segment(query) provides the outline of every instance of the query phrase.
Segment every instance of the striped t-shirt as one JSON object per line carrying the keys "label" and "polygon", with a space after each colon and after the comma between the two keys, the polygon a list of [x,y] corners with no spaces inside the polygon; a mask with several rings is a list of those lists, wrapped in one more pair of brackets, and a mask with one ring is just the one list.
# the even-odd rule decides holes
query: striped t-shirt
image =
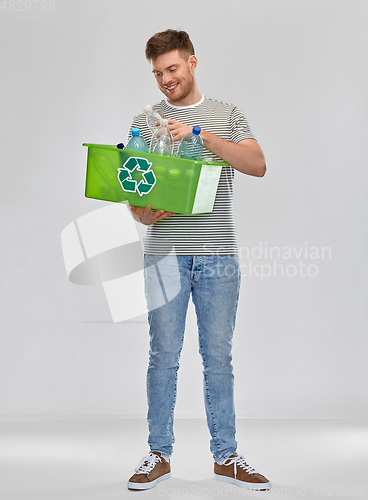
{"label": "striped t-shirt", "polygon": [[[215,199],[212,213],[202,214],[176,214],[148,226],[144,247],[144,254],[166,255],[173,251],[178,255],[238,255],[237,237],[233,213],[233,192],[234,170],[231,166],[223,166]],[[198,103],[188,106],[174,106],[168,103],[166,99],[152,107],[168,119],[173,119],[190,126],[198,125],[205,130],[229,141],[236,143],[248,138],[255,139],[243,113],[235,106],[203,96]],[[146,115],[142,113],[134,118],[131,127],[138,127],[141,135],[149,146],[152,134],[146,123]],[[204,147],[202,159],[206,160],[224,161]],[[175,141],[174,146],[174,155],[177,150],[180,141]],[[129,130],[128,139],[132,136]]]}

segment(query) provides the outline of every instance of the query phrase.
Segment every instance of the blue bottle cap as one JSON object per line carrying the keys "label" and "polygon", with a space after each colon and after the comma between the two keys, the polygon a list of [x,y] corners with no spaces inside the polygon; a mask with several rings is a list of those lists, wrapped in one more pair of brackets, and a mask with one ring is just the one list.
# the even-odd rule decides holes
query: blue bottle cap
{"label": "blue bottle cap", "polygon": [[118,143],[116,147],[119,149],[124,149],[124,147],[125,147],[123,143]]}
{"label": "blue bottle cap", "polygon": [[192,130],[192,133],[195,135],[199,135],[201,131],[201,127],[197,126],[194,126]]}
{"label": "blue bottle cap", "polygon": [[132,136],[134,137],[138,137],[140,133],[139,130],[139,128],[137,128],[133,127],[132,130]]}

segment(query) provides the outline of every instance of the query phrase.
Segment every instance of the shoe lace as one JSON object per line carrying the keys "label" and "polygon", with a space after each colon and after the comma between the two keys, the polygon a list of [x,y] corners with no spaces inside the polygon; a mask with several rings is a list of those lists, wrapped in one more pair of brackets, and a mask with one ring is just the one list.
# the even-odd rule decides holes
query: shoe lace
{"label": "shoe lace", "polygon": [[246,463],[245,460],[244,456],[240,455],[236,456],[228,459],[226,465],[229,465],[234,464],[234,475],[236,478],[236,467],[237,465],[244,470],[249,474],[259,474],[257,471]]}
{"label": "shoe lace", "polygon": [[135,469],[135,473],[140,474],[149,474],[156,465],[157,463],[162,461],[160,456],[151,452],[150,454],[145,457],[143,457],[137,465]]}

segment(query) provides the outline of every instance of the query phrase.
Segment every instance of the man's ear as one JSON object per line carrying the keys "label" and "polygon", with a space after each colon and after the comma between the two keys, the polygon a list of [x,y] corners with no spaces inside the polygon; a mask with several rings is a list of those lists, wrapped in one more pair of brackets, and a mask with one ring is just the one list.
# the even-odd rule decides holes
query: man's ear
{"label": "man's ear", "polygon": [[198,61],[195,55],[191,55],[188,60],[189,65],[191,72],[192,72],[196,69]]}

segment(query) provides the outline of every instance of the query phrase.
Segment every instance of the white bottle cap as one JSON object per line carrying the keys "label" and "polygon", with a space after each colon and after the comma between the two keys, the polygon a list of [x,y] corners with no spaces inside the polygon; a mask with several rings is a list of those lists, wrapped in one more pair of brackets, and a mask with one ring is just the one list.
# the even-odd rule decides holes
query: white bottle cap
{"label": "white bottle cap", "polygon": [[148,104],[150,105],[145,106],[143,109],[143,113],[147,114],[147,113],[153,109],[152,105]]}

